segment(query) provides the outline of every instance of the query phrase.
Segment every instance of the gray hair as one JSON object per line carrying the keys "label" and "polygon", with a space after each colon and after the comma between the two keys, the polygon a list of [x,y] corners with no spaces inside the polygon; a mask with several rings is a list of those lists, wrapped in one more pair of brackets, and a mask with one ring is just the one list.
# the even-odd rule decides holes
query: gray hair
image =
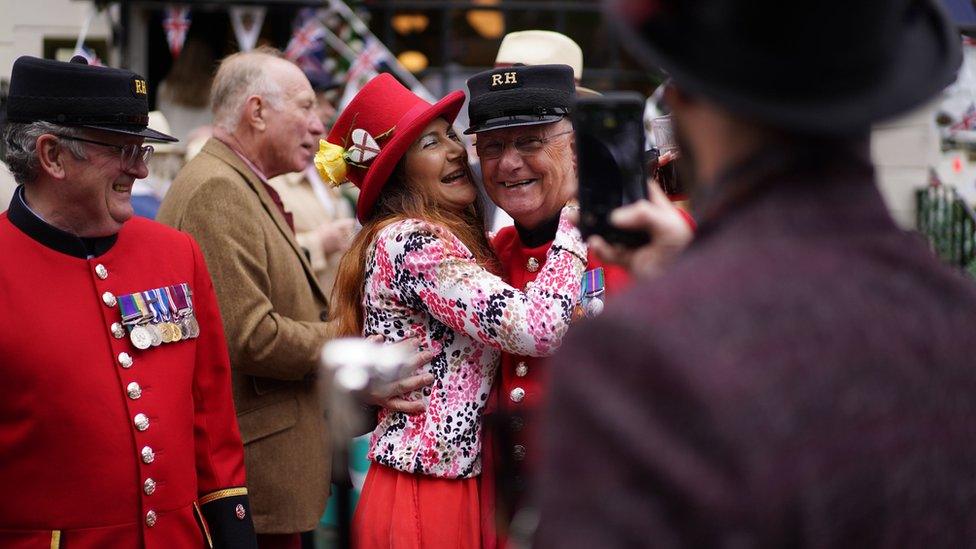
{"label": "gray hair", "polygon": [[281,86],[268,75],[267,66],[277,59],[284,59],[280,51],[269,47],[261,47],[249,52],[240,52],[229,56],[222,61],[214,79],[211,91],[211,103],[214,116],[212,125],[234,133],[240,119],[241,111],[248,97],[260,96],[275,109],[280,109],[283,103]]}
{"label": "gray hair", "polygon": [[[45,134],[51,134],[70,137],[79,137],[83,134],[81,128],[60,125],[43,121],[24,123],[8,122],[4,132],[6,147],[5,163],[18,184],[30,183],[36,180],[39,174],[40,164],[36,148],[38,138]],[[60,144],[79,160],[87,159],[82,143],[74,140],[66,139],[60,140]]]}

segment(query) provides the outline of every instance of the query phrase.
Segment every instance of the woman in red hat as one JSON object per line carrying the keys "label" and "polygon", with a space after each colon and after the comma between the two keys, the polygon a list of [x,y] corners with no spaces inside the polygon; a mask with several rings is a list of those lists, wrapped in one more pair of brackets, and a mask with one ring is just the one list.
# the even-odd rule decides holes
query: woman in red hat
{"label": "woman in red hat", "polygon": [[333,295],[333,309],[340,336],[381,334],[389,342],[417,337],[422,349],[438,353],[425,368],[434,376],[433,384],[406,397],[425,403],[425,411],[412,415],[380,409],[368,456],[372,462],[353,523],[353,536],[358,548],[435,548],[481,547],[477,476],[481,470],[481,415],[502,351],[539,357],[553,353],[567,329],[579,291],[587,251],[576,229],[564,219],[534,286],[522,292],[504,283],[488,241],[464,147],[451,126],[465,98],[459,90],[432,105],[414,95],[386,73],[368,83],[341,114],[315,160],[324,178],[337,184],[348,179],[361,189],[356,213],[363,226],[341,263]]}

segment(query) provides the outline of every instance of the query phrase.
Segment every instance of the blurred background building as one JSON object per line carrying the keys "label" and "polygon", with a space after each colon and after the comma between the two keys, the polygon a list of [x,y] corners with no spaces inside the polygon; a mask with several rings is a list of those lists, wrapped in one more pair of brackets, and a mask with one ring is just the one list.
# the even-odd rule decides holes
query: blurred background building
{"label": "blurred background building", "polygon": [[[192,155],[209,133],[208,87],[218,59],[237,51],[267,44],[281,49],[307,72],[320,71],[345,84],[332,101],[339,107],[376,72],[392,72],[405,84],[432,99],[464,87],[467,77],[493,66],[501,39],[509,32],[533,29],[553,30],[569,36],[581,46],[586,61],[580,85],[601,91],[627,89],[650,96],[662,80],[662,75],[637,66],[605,20],[597,0],[368,0],[344,2],[336,0],[186,0],[176,3],[157,0],[0,0],[0,127],[4,121],[4,102],[12,64],[21,54],[64,60],[81,53],[95,63],[129,68],[148,78],[151,108],[162,112],[173,134],[182,139],[180,154]],[[965,57],[959,81],[937,100],[907,115],[876,126],[872,149],[882,193],[894,217],[904,227],[921,231],[943,259],[976,273],[976,219],[971,206],[976,202],[976,42],[962,37]],[[965,33],[976,30],[975,0],[941,0]],[[0,164],[0,211],[8,204],[14,184],[4,165]],[[366,466],[361,441],[352,458],[353,480],[361,485]],[[330,506],[318,543],[324,547],[336,522],[336,506]],[[164,187],[174,167],[161,165],[150,182]],[[466,126],[465,109],[457,124]]]}
{"label": "blurred background building", "polygon": [[[5,95],[13,59],[25,54],[65,60],[79,52],[102,64],[128,67],[148,78],[151,107],[162,111],[176,135],[186,140],[194,129],[209,122],[207,90],[216,61],[232,52],[264,44],[279,47],[306,69],[319,69],[350,85],[343,97],[350,97],[374,72],[394,72],[405,84],[434,98],[461,87],[470,75],[491,67],[503,36],[508,32],[531,29],[555,30],[572,38],[583,48],[585,63],[581,85],[598,90],[627,89],[651,95],[663,76],[639,68],[604,19],[597,0],[368,0],[345,2],[334,0],[186,0],[178,3],[155,0],[0,0],[0,102]],[[907,116],[878,126],[873,149],[883,193],[895,218],[908,229],[918,226],[918,190],[934,181],[951,186],[968,206],[976,200],[976,42],[965,39],[966,60],[959,81],[939,100]],[[976,27],[976,11],[971,0],[941,0],[965,32]],[[0,169],[0,180],[10,177]]]}

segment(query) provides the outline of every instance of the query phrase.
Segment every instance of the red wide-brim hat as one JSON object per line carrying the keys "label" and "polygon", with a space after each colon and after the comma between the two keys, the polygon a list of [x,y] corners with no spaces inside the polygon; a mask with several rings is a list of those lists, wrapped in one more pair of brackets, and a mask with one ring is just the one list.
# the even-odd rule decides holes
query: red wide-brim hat
{"label": "red wide-brim hat", "polygon": [[326,140],[349,151],[352,158],[347,160],[346,178],[360,189],[357,207],[357,217],[361,223],[367,220],[379,195],[398,162],[431,121],[439,117],[453,123],[465,99],[462,91],[452,92],[433,105],[422,99],[401,84],[392,75],[384,73],[370,80],[357,94],[341,113]]}

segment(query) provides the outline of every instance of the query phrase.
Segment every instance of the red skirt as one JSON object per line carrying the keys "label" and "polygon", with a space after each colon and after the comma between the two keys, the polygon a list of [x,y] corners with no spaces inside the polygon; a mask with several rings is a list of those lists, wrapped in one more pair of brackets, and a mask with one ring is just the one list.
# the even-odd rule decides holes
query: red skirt
{"label": "red skirt", "polygon": [[477,478],[452,480],[402,472],[371,462],[352,524],[353,546],[358,549],[477,549],[481,548],[480,510]]}

